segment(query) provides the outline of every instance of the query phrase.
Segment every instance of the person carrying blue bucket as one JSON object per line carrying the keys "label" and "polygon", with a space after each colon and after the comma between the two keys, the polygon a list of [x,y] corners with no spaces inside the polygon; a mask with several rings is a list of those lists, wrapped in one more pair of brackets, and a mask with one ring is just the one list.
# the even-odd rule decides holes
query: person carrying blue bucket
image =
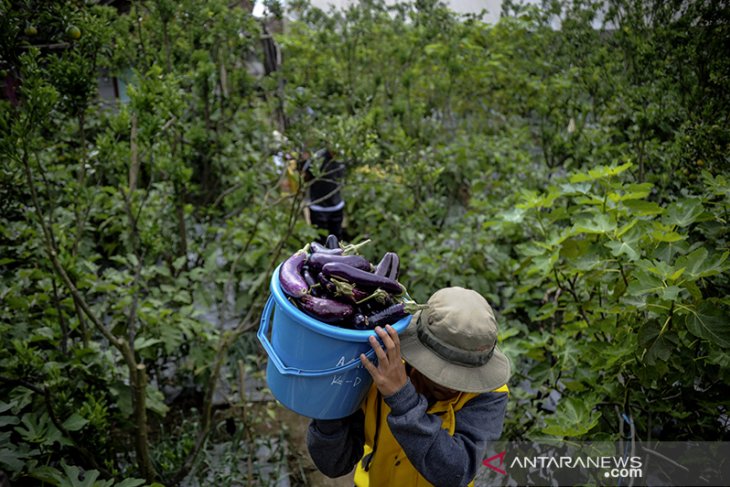
{"label": "person carrying blue bucket", "polygon": [[488,444],[501,436],[508,397],[507,383],[511,373],[510,361],[497,347],[497,323],[489,303],[476,291],[452,286],[435,292],[428,301],[428,308],[417,312],[401,337],[390,325],[375,330],[383,345],[372,335],[369,342],[377,357],[377,366],[362,353],[359,359],[372,377],[373,383],[360,409],[346,418],[330,420],[312,419],[307,436],[308,451],[317,468],[328,477],[344,476],[356,468],[354,479],[356,486],[471,486]]}

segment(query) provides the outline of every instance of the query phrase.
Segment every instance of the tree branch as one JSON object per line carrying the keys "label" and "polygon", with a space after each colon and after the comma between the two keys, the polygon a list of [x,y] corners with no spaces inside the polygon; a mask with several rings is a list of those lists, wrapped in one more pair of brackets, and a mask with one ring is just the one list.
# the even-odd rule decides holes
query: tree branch
{"label": "tree branch", "polygon": [[[113,346],[119,350],[129,370],[130,381],[133,388],[139,389],[139,380],[146,380],[146,375],[138,373],[138,367],[133,353],[129,345],[126,341],[115,336],[95,315],[58,259],[57,251],[51,239],[50,231],[45,221],[39,201],[28,158],[27,150],[23,146],[22,162],[24,166],[27,181],[36,215],[44,235],[46,251],[55,270],[72,296],[76,304],[91,321],[97,329],[109,342]],[[152,481],[157,475],[152,466],[147,445],[147,429],[144,397],[140,400],[140,395],[136,395],[133,405],[137,419],[144,419],[146,423],[138,423],[136,432],[137,438],[137,459],[140,469],[147,480]]]}
{"label": "tree branch", "polygon": [[137,141],[138,137],[137,120],[137,114],[133,111],[131,115],[130,151],[130,163],[128,181],[129,190],[130,194],[134,192],[136,188],[139,170],[139,160],[138,145]]}

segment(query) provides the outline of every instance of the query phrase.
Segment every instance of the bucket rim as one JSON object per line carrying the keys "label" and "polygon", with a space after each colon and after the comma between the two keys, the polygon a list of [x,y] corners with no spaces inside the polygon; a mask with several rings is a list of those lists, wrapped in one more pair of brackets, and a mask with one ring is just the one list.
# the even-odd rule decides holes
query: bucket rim
{"label": "bucket rim", "polygon": [[[290,302],[280,285],[279,276],[280,269],[282,264],[279,264],[273,272],[270,283],[270,290],[278,307],[295,319],[302,325],[309,329],[322,335],[340,340],[352,342],[367,342],[370,336],[374,335],[377,336],[374,330],[359,330],[347,329],[325,323],[310,316],[302,311]],[[391,325],[400,335],[407,328],[411,321],[412,315],[408,315]]]}

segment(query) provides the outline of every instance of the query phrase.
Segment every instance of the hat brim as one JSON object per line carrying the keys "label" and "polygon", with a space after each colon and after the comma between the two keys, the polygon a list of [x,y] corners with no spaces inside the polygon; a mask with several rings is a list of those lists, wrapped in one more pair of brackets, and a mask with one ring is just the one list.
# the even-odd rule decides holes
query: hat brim
{"label": "hat brim", "polygon": [[440,385],[457,391],[475,393],[488,392],[496,389],[507,383],[511,374],[511,367],[509,359],[496,347],[492,356],[488,362],[482,366],[476,367],[467,367],[454,364],[444,359],[422,344],[417,335],[416,328],[420,312],[417,312],[413,317],[410,324],[400,336],[400,348],[403,359],[429,379]]}

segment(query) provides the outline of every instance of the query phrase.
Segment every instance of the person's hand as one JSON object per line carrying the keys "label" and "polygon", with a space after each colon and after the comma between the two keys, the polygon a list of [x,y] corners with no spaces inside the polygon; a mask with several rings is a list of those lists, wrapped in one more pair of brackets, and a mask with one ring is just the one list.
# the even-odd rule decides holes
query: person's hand
{"label": "person's hand", "polygon": [[407,382],[407,377],[404,363],[401,358],[400,343],[397,331],[387,324],[385,330],[379,326],[375,328],[375,332],[383,342],[384,348],[380,344],[374,335],[369,337],[369,341],[378,359],[378,364],[377,368],[364,354],[359,355],[361,362],[371,375],[376,386],[383,396],[387,397],[399,391]]}

